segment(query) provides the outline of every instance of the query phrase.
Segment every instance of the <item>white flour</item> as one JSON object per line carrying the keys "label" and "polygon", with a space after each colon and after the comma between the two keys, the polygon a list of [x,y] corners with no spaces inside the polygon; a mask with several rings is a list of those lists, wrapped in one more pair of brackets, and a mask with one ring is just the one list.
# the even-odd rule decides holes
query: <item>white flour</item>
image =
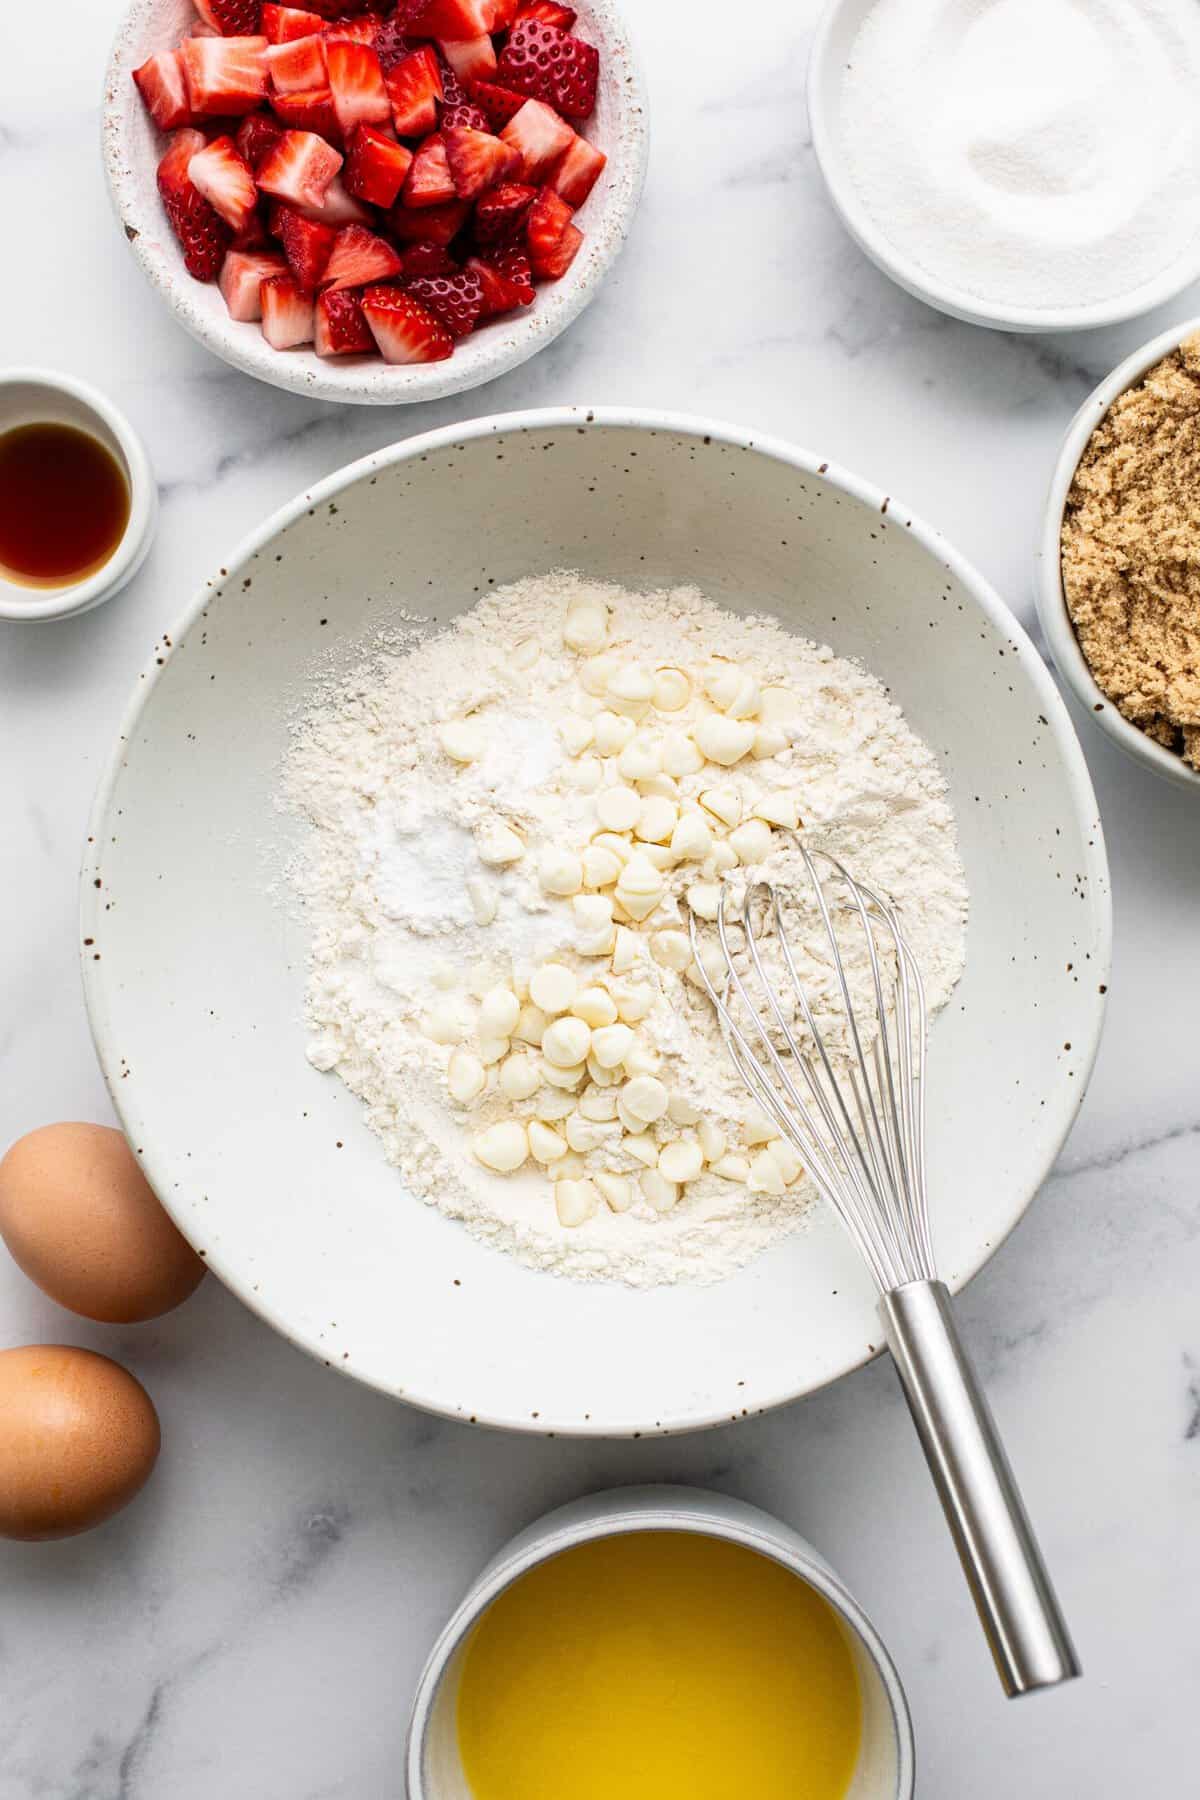
{"label": "white flour", "polygon": [[[552,955],[591,981],[596,964],[582,956],[571,901],[543,893],[536,872],[541,849],[583,850],[597,830],[591,780],[618,780],[608,759],[565,750],[560,735],[598,707],[581,696],[579,657],[562,645],[564,612],[582,597],[609,607],[609,648],[635,663],[698,671],[724,658],[771,690],[789,690],[775,754],[680,776],[674,787],[684,809],[717,783],[735,787],[746,812],[766,794],[796,793],[809,844],[827,847],[901,906],[934,1010],[945,1002],[964,966],[966,892],[944,783],[933,758],[872,675],[760,617],[735,617],[687,590],[633,596],[560,571],[491,594],[447,630],[395,656],[376,657],[317,703],[297,727],[285,774],[285,798],[313,827],[292,873],[311,920],[313,943],[306,1001],[314,1066],[336,1073],[359,1097],[405,1187],[527,1263],[564,1274],[649,1283],[720,1278],[802,1222],[813,1197],[806,1177],[773,1194],[704,1171],[665,1212],[641,1201],[618,1213],[603,1205],[571,1230],[556,1217],[553,1185],[533,1162],[508,1175],[493,1174],[471,1155],[472,1136],[500,1119],[531,1119],[539,1100],[511,1102],[490,1085],[466,1109],[450,1104],[446,1081],[453,1045],[429,1039],[430,1016],[475,1016],[479,996],[499,982],[526,998],[531,974]],[[725,1054],[709,1002],[695,983],[653,960],[640,931],[635,979],[650,986],[652,1003],[636,1029],[671,1093],[671,1113],[651,1129],[658,1142],[695,1139],[696,1111],[736,1149],[753,1112]],[[595,1127],[596,1145],[567,1159],[583,1178],[602,1168],[636,1181],[640,1165],[617,1123]],[[469,716],[484,726],[484,752],[466,767],[449,761],[439,742],[439,724]],[[686,924],[679,900],[701,871],[695,863],[666,869],[664,895],[645,932]],[[482,867],[476,846],[499,824],[518,831],[527,854],[509,867]],[[496,917],[478,925],[467,882],[483,879]],[[696,703],[655,720],[656,731],[711,709],[698,687]],[[769,862],[786,874],[788,840],[775,836]]]}

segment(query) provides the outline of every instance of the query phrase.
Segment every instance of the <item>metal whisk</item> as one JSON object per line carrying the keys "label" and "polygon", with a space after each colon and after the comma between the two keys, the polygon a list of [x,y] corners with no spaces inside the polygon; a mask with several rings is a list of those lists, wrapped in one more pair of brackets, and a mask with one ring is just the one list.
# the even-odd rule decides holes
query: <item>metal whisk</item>
{"label": "metal whisk", "polygon": [[[1078,1661],[988,1406],[957,1333],[947,1288],[937,1277],[928,1216],[924,1132],[926,1005],[921,975],[892,904],[853,878],[837,858],[796,841],[812,888],[792,901],[814,901],[830,963],[816,991],[805,988],[789,942],[785,895],[768,881],[750,882],[733,925],[727,917],[724,886],[716,922],[722,957],[716,976],[706,964],[694,914],[689,918],[693,952],[721,1024],[727,1049],[749,1093],[794,1147],[863,1256],[879,1288],[881,1320],[932,1475],[1005,1690],[1011,1698],[1079,1675]],[[853,998],[847,933],[859,934],[858,985],[868,997]],[[766,942],[773,942],[778,974],[763,962]],[[790,989],[795,1007],[780,999]]]}

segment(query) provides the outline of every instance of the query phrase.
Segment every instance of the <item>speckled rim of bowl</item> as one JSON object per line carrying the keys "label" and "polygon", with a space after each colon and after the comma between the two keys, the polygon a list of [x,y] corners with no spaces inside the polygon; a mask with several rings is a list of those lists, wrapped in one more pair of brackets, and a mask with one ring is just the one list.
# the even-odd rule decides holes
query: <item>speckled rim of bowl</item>
{"label": "speckled rim of bowl", "polygon": [[1190,254],[1135,289],[1109,299],[1070,307],[1006,308],[937,278],[936,274],[905,254],[881,229],[863,203],[843,159],[835,118],[834,96],[844,68],[833,54],[833,42],[843,14],[863,0],[828,0],[812,41],[807,77],[807,102],[814,154],[836,212],[859,248],[899,287],[943,313],[981,327],[1027,333],[1054,333],[1104,327],[1129,320],[1169,301],[1200,276],[1200,233]]}
{"label": "speckled rim of bowl", "polygon": [[139,198],[132,128],[141,102],[131,76],[142,55],[148,23],[162,7],[162,0],[133,0],[118,30],[106,70],[102,108],[102,151],[110,196],[118,222],[148,280],[186,330],[215,355],[238,370],[277,387],[313,398],[353,404],[395,405],[431,401],[471,389],[515,369],[557,338],[590,303],[627,240],[644,186],[649,146],[648,101],[635,47],[613,0],[580,0],[581,30],[600,47],[616,114],[616,131],[600,181],[586,204],[581,221],[586,243],[563,280],[539,287],[536,302],[517,316],[495,322],[458,344],[452,358],[438,362],[395,367],[375,358],[320,358],[310,349],[276,353],[263,339],[257,325],[238,324],[221,313],[213,320],[202,301],[213,285],[191,282],[155,198],[153,215]]}
{"label": "speckled rim of bowl", "polygon": [[915,1749],[911,1712],[897,1668],[875,1626],[839,1577],[797,1532],[756,1505],[708,1489],[674,1484],[607,1489],[555,1508],[517,1534],[483,1569],[447,1622],[429,1654],[414,1694],[406,1746],[406,1800],[442,1800],[425,1779],[429,1731],[440,1689],[454,1657],[480,1619],[505,1590],[536,1567],[583,1544],[618,1535],[645,1532],[689,1532],[732,1542],[774,1561],[822,1596],[859,1646],[878,1677],[894,1728],[897,1772],[894,1800],[910,1800],[915,1790]]}
{"label": "speckled rim of bowl", "polygon": [[[223,566],[236,570],[307,512],[328,502],[381,467],[422,457],[467,440],[516,432],[599,426],[673,432],[760,453],[805,474],[814,475],[878,513],[886,503],[904,516],[906,531],[967,588],[987,620],[1003,633],[1036,691],[1042,714],[1058,745],[1076,817],[1087,822],[1084,856],[1096,935],[1092,960],[1101,995],[1106,993],[1111,964],[1112,910],[1105,841],[1087,764],[1065,703],[1045,663],[1020,622],[981,573],[952,544],[895,498],[837,464],[779,438],[699,415],[650,408],[576,405],[481,416],[397,441],[340,468],[272,513],[236,545]],[[102,835],[125,753],[149,697],[168,666],[154,653],[139,674],[97,785],[88,824],[88,844]],[[103,969],[81,949],[81,972],[90,1031],[112,1102],[123,1126],[141,1122],[126,1117],[127,1092],[111,1071],[119,1065],[108,1017]],[[319,1359],[322,1351],[246,1277],[212,1256],[208,1263],[242,1303],[298,1348]],[[1059,1143],[1048,1147],[1024,1205],[962,1265],[952,1285],[955,1293],[965,1287],[1006,1242],[1047,1178],[1074,1121],[1074,1112],[1064,1119]],[[1103,1000],[1093,1011],[1086,1041],[1077,1041],[1080,1103],[1087,1090],[1100,1045],[1106,1009]],[[101,905],[85,845],[80,878],[80,941],[94,936]],[[641,1436],[640,1422],[622,1430],[545,1420],[537,1434],[588,1437]],[[171,1212],[169,1176],[158,1148],[143,1132],[143,1167]],[[202,584],[170,631],[178,645],[212,600],[211,583]],[[755,1399],[760,1413],[791,1403],[816,1389],[786,1381]],[[404,1388],[404,1403],[460,1421],[462,1417],[432,1396]],[[870,1347],[816,1385],[821,1388],[874,1360],[880,1349]],[[731,1417],[725,1409],[687,1420],[687,1431],[726,1425]],[[527,1431],[509,1416],[478,1414],[473,1422],[499,1429]],[[348,1365],[347,1373],[385,1392],[393,1391]],[[175,1220],[185,1232],[189,1221],[183,1215]]]}
{"label": "speckled rim of bowl", "polygon": [[[6,396],[9,389],[25,386],[44,389],[48,395],[64,397],[81,430],[93,425],[92,435],[118,449],[129,491],[130,510],[124,533],[107,561],[85,579],[53,588],[19,587],[0,578],[0,619],[32,624],[68,618],[86,612],[115,596],[131,580],[143,563],[153,542],[158,510],[157,485],[143,444],[126,417],[98,389],[78,378],[40,367],[0,368],[0,432],[21,421],[8,418]],[[53,421],[56,410],[52,399],[44,416]]]}
{"label": "speckled rim of bowl", "polygon": [[1117,398],[1188,337],[1200,331],[1200,317],[1165,330],[1122,361],[1079,408],[1066,433],[1050,485],[1037,557],[1035,589],[1040,623],[1057,670],[1091,720],[1125,753],[1177,786],[1200,792],[1200,772],[1189,767],[1179,755],[1158,743],[1126,719],[1098,685],[1080,647],[1066,602],[1061,569],[1061,532],[1067,498],[1078,464],[1095,428]]}

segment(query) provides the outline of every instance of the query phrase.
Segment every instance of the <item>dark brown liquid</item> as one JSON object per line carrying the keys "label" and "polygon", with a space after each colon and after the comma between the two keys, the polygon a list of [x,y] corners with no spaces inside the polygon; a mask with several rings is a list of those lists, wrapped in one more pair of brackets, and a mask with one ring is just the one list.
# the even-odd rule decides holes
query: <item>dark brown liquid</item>
{"label": "dark brown liquid", "polygon": [[130,496],[125,476],[112,454],[97,440],[80,429],[57,422],[21,426],[0,435],[0,573],[11,581],[34,587],[56,587],[75,583],[101,568],[112,556],[125,532],[130,512]]}

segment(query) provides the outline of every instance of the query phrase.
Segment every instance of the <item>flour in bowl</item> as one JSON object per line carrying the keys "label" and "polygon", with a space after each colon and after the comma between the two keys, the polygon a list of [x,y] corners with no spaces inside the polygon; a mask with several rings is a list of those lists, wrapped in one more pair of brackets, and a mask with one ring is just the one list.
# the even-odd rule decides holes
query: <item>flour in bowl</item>
{"label": "flour in bowl", "polygon": [[[814,1192],[792,1152],[754,1108],[730,1065],[687,938],[688,914],[712,920],[722,884],[762,870],[785,882],[796,860],[794,827],[900,906],[933,1012],[945,1003],[964,967],[967,896],[945,784],[934,759],[874,676],[761,616],[734,616],[690,589],[635,595],[562,570],[493,592],[447,629],[393,655],[375,655],[314,705],[297,726],[285,773],[285,799],[310,825],[292,872],[313,930],[306,998],[310,1061],[350,1086],[408,1190],[538,1269],[642,1284],[719,1278],[803,1223]],[[820,979],[821,947],[815,936],[798,944],[801,974]]]}

